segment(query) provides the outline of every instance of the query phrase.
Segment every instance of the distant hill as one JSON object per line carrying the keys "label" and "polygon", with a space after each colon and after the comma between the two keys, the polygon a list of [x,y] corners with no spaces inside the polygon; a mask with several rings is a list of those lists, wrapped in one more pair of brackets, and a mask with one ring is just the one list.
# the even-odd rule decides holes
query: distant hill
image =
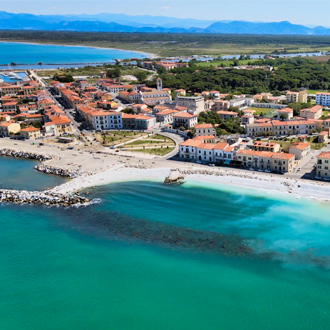
{"label": "distant hill", "polygon": [[330,29],[321,26],[313,27],[309,27],[290,23],[286,21],[265,23],[261,22],[229,21],[218,21],[220,22],[191,19],[182,19],[160,16],[133,16],[122,14],[106,14],[106,13],[94,15],[40,15],[7,13],[2,11],[0,14],[0,29],[5,30],[34,30],[57,31],[112,32],[133,32],[156,33],[209,33],[232,34],[257,34],[280,35],[330,35]]}

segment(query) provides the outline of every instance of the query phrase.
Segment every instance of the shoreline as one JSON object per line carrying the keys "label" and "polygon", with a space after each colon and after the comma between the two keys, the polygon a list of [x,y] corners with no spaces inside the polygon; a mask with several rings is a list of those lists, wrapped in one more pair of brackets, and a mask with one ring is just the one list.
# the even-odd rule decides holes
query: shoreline
{"label": "shoreline", "polygon": [[[159,168],[145,169],[126,167],[107,170],[90,176],[81,176],[54,188],[50,191],[58,193],[68,194],[94,187],[123,182],[148,181],[163,183],[166,177],[173,171],[177,171],[185,176],[184,184],[191,185],[196,185],[196,182],[200,182],[204,185],[209,183],[222,190],[234,190],[240,188],[257,192],[257,194],[251,194],[261,196],[267,196],[277,198],[289,197],[295,199],[306,199],[310,201],[323,202],[330,203],[330,185],[323,186],[296,179],[287,179],[276,177],[262,177],[256,173],[249,175],[230,173],[222,171],[218,171],[196,170],[192,170],[196,173],[188,174],[185,169],[169,168]],[[245,194],[250,192],[244,191]]]}
{"label": "shoreline", "polygon": [[[130,50],[117,48],[107,47],[101,47],[85,45],[77,45],[63,44],[34,42],[16,41],[10,41],[0,40],[0,43],[15,43],[31,45],[35,45],[54,46],[75,47],[88,48],[100,49],[111,50],[116,50],[121,51],[132,52],[150,56],[149,58],[151,59],[160,57],[153,53],[147,53],[142,51],[134,50]],[[103,64],[102,62],[99,63]],[[61,63],[64,64],[66,63]],[[80,63],[83,64],[85,63]]]}
{"label": "shoreline", "polygon": [[192,163],[169,160],[163,157],[143,154],[125,152],[117,153],[101,146],[90,149],[78,143],[73,150],[69,150],[61,145],[46,145],[42,146],[34,145],[30,142],[16,141],[5,139],[0,139],[0,147],[1,153],[11,156],[26,155],[34,155],[27,158],[38,158],[43,156],[47,158],[46,162],[41,162],[40,166],[46,173],[55,170],[55,174],[74,173],[72,180],[48,190],[49,191],[67,194],[71,194],[87,188],[121,182],[140,181],[153,181],[162,183],[171,173],[178,176],[183,176],[188,185],[193,181],[201,181],[205,184],[211,183],[220,186],[248,189],[252,192],[255,190],[276,195],[282,194],[296,198],[303,198],[330,203],[330,183],[315,181],[292,177],[288,174],[282,176],[260,172],[253,172],[242,169],[235,169],[223,167],[210,167]]}

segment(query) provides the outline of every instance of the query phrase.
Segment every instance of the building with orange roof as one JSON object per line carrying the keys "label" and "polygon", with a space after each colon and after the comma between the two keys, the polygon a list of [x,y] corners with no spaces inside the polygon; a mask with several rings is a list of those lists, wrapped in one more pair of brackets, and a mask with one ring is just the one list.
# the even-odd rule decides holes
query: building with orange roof
{"label": "building with orange roof", "polygon": [[197,136],[192,139],[197,140],[202,142],[205,143],[215,143],[215,136],[213,135],[206,135],[202,136]]}
{"label": "building with orange roof", "polygon": [[1,122],[0,125],[0,136],[3,137],[8,137],[12,135],[20,132],[20,125],[21,124],[10,121],[5,121],[7,122]]}
{"label": "building with orange roof", "polygon": [[293,118],[293,109],[286,107],[288,108],[285,108],[277,110],[277,119],[279,120],[283,118],[284,116],[284,119],[289,120]]}
{"label": "building with orange roof", "polygon": [[263,170],[276,171],[284,173],[287,172],[292,172],[295,166],[295,157],[293,154],[277,153],[266,151],[242,150],[237,151],[237,160],[242,162],[242,166],[245,167]]}
{"label": "building with orange roof", "polygon": [[216,143],[206,143],[197,138],[193,139],[190,139],[180,144],[179,151],[180,158],[194,160],[198,160],[213,163],[223,164],[222,163],[228,164],[232,161],[234,161],[243,167],[250,168],[280,172],[291,172],[295,166],[295,156],[292,154],[287,154],[282,152],[262,151],[247,149],[245,144],[237,143],[229,146],[228,143],[222,142]]}
{"label": "building with orange roof", "polygon": [[197,160],[197,147],[202,144],[202,142],[198,140],[194,140],[190,139],[180,143],[179,148],[179,152],[180,158],[183,158],[189,160]]}
{"label": "building with orange roof", "polygon": [[214,162],[214,155],[213,150],[215,146],[215,144],[213,143],[200,143],[202,144],[198,145],[197,152],[197,159],[201,161]]}
{"label": "building with orange roof", "polygon": [[160,123],[162,125],[172,125],[173,123],[173,115],[174,115],[180,112],[179,111],[170,109],[166,109],[168,110],[161,111],[156,113],[156,121]]}
{"label": "building with orange roof", "polygon": [[221,110],[216,112],[218,113],[216,114],[219,114],[221,118],[222,119],[227,120],[232,118],[236,118],[238,117],[238,113],[233,111],[227,111]]}
{"label": "building with orange roof", "polygon": [[296,142],[292,144],[289,149],[289,153],[295,155],[295,159],[298,160],[302,160],[306,159],[309,155],[311,151],[311,147],[310,143]]}
{"label": "building with orange roof", "polygon": [[37,139],[41,137],[41,133],[40,129],[36,128],[32,126],[31,126],[24,128],[20,130],[20,134],[22,138],[27,139]]}
{"label": "building with orange roof", "polygon": [[184,127],[184,128],[188,129],[195,126],[197,124],[198,120],[198,115],[196,114],[194,115],[187,112],[181,112],[183,113],[178,113],[173,115],[173,127],[176,128]]}
{"label": "building with orange roof", "polygon": [[195,135],[197,136],[210,135],[215,135],[215,130],[212,125],[213,124],[198,124],[194,126],[195,131]]}
{"label": "building with orange roof", "polygon": [[303,103],[307,103],[307,89],[306,91],[305,89],[298,92],[291,91],[287,91],[286,96],[286,103],[298,103],[296,102]]}
{"label": "building with orange roof", "polygon": [[144,103],[148,105],[156,105],[163,104],[167,102],[171,102],[172,101],[172,97],[170,92],[171,91],[166,89],[166,90],[162,88],[162,81],[159,77],[157,80],[157,89],[153,89],[152,91],[139,91],[138,98],[139,103]]}
{"label": "building with orange roof", "polygon": [[254,124],[247,124],[245,127],[246,134],[251,137],[264,135],[273,136],[291,135],[293,134],[298,135],[305,134],[309,134],[314,132],[317,126],[317,121],[308,119],[310,120],[289,120],[285,121],[273,120],[267,123],[259,123],[255,122]]}
{"label": "building with orange roof", "polygon": [[241,123],[244,125],[249,124],[253,124],[255,122],[255,118],[254,118],[253,114],[249,113],[247,113],[242,116],[241,117]]}
{"label": "building with orange roof", "polygon": [[98,130],[119,129],[123,128],[122,118],[123,114],[122,112],[108,111],[101,110],[90,108],[85,106],[81,106],[77,108],[79,113],[80,113],[93,129]]}
{"label": "building with orange roof", "polygon": [[17,101],[11,101],[7,102],[3,102],[2,106],[3,110],[1,111],[16,111],[17,107]]}
{"label": "building with orange roof", "polygon": [[137,115],[135,119],[135,125],[136,129],[147,130],[154,128],[156,125],[156,119],[154,116],[138,115]]}
{"label": "building with orange roof", "polygon": [[258,151],[265,151],[278,152],[282,149],[281,148],[280,144],[270,142],[262,141],[255,141],[252,147],[253,150]]}
{"label": "building with orange roof", "polygon": [[318,142],[320,143],[324,143],[328,142],[329,136],[329,130],[327,130],[320,132],[318,135]]}
{"label": "building with orange roof", "polygon": [[317,157],[317,162],[316,173],[317,177],[318,177],[329,180],[330,178],[330,152],[321,152]]}
{"label": "building with orange roof", "polygon": [[300,116],[307,119],[312,119],[316,120],[322,117],[323,111],[323,106],[319,105],[314,105],[316,106],[312,106],[312,107],[300,110]]}

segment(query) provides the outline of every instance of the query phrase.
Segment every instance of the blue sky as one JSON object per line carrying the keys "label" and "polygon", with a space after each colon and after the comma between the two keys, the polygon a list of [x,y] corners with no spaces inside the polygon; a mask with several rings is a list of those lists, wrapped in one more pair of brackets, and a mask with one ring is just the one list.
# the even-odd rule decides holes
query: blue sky
{"label": "blue sky", "polygon": [[330,12],[330,0],[219,0],[120,0],[20,0],[0,0],[0,10],[17,13],[21,12],[37,14],[78,14],[87,13],[91,14],[102,13],[123,13],[131,15],[158,15],[182,18],[191,18],[217,20],[235,20],[258,21],[281,21],[285,20],[295,23],[306,25],[319,25],[330,26],[329,14]]}

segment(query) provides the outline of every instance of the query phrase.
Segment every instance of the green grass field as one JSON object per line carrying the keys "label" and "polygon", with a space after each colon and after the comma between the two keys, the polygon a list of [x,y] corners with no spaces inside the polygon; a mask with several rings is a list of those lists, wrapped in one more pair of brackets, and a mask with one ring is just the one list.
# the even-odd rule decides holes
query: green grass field
{"label": "green grass field", "polygon": [[126,151],[132,152],[136,152],[143,153],[160,156],[163,156],[167,154],[173,150],[174,150],[174,147],[169,147],[171,148],[165,148],[147,149],[136,149],[128,150]]}
{"label": "green grass field", "polygon": [[273,117],[276,113],[276,109],[262,108],[252,107],[248,109],[252,109],[256,111],[255,114],[255,115],[259,115],[263,113],[264,116],[267,117]]}
{"label": "green grass field", "polygon": [[327,92],[329,91],[315,90],[307,90],[307,93],[310,94],[315,94],[319,92]]}
{"label": "green grass field", "polygon": [[[296,138],[292,138],[294,139],[289,139],[288,141],[282,140],[261,140],[263,141],[275,143],[280,144],[282,149],[284,152],[288,152],[290,147],[293,143],[297,142],[299,140]],[[318,150],[322,149],[326,144],[327,143],[318,143],[314,141],[317,141],[317,137],[310,137],[312,138],[308,138],[306,142],[311,143],[311,149]]]}
{"label": "green grass field", "polygon": [[[218,67],[222,64],[226,67],[234,64],[234,61],[232,60],[213,60],[215,61],[207,62],[199,62],[195,64],[199,67],[209,67],[213,66],[214,67]],[[255,59],[252,59],[248,60],[239,60],[239,65],[245,65],[249,63],[253,63],[257,61],[259,61]]]}

